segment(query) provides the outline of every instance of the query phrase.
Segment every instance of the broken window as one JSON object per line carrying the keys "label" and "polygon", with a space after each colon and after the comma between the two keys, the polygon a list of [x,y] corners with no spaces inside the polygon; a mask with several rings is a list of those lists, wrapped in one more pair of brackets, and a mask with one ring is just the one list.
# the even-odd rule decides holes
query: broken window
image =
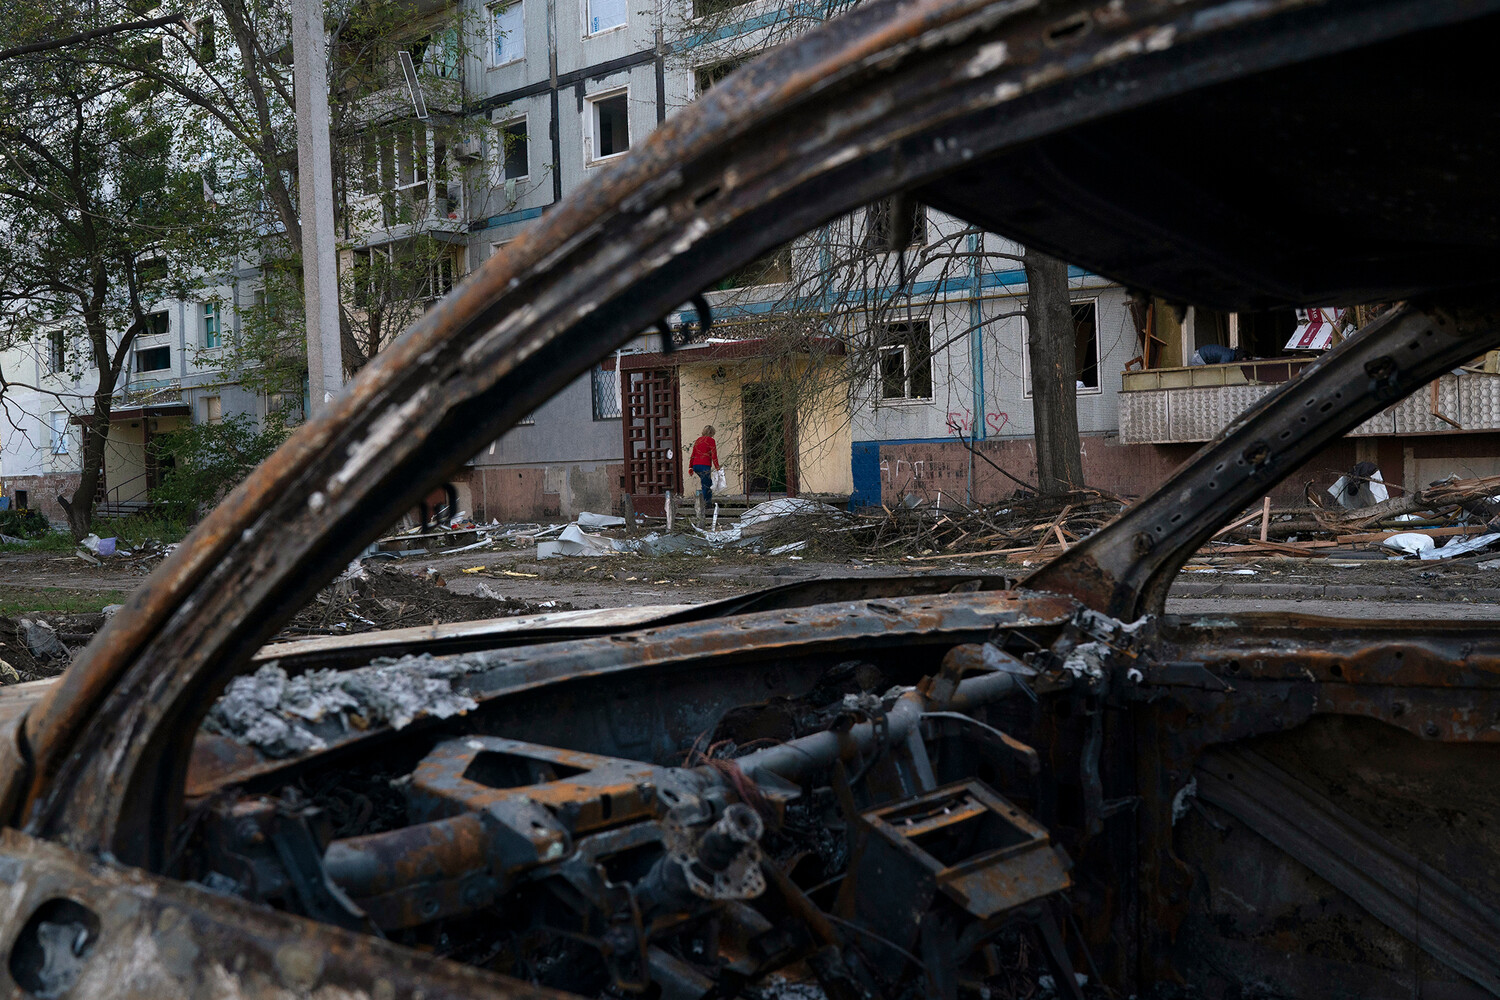
{"label": "broken window", "polygon": [[524,8],[521,0],[512,3],[496,5],[490,8],[493,43],[491,53],[492,65],[497,66],[524,59]]}
{"label": "broken window", "polygon": [[587,0],[588,19],[587,34],[593,34],[623,25],[627,22],[628,0]]}
{"label": "broken window", "polygon": [[866,211],[866,225],[863,244],[867,250],[883,251],[893,249],[899,246],[922,246],[927,242],[927,223],[925,206],[907,201],[910,216],[906,240],[896,240],[894,227],[900,223],[896,216],[896,198],[886,198],[871,204]]}
{"label": "broken window", "polygon": [[500,125],[498,140],[501,144],[502,180],[517,180],[526,178],[529,174],[528,124],[527,118],[523,117]]}
{"label": "broken window", "polygon": [[606,369],[600,364],[593,367],[591,374],[592,404],[592,414],[595,421],[620,419],[621,414],[618,386],[618,371],[614,369]]}
{"label": "broken window", "polygon": [[458,73],[460,48],[456,28],[449,28],[424,37],[406,47],[414,64],[420,67],[424,74],[442,79],[457,79]]}
{"label": "broken window", "polygon": [[147,314],[140,335],[146,336],[169,333],[169,317],[167,312],[160,311]]}
{"label": "broken window", "polygon": [[[1097,329],[1097,302],[1091,301],[1072,303],[1075,342],[1076,392],[1097,391],[1101,387],[1099,348]],[[1028,398],[1032,395],[1028,328],[1022,347],[1024,395]]]}
{"label": "broken window", "polygon": [[1099,348],[1097,332],[1097,302],[1090,301],[1073,304],[1073,316],[1075,331],[1075,350],[1076,376],[1079,389],[1096,389],[1100,388],[1099,361]]}
{"label": "broken window", "polygon": [[169,345],[142,349],[138,349],[135,355],[136,364],[134,369],[139,373],[158,371],[169,369],[171,365]]}
{"label": "broken window", "polygon": [[596,160],[620,154],[628,150],[630,145],[628,121],[628,92],[623,91],[605,97],[591,98],[589,104],[589,114],[593,146],[590,158]]}
{"label": "broken window", "polygon": [[433,142],[426,125],[420,122],[405,122],[388,129],[364,133],[359,142],[359,189],[364,196],[378,199],[383,211],[382,223],[387,226],[426,217],[428,208],[428,176],[431,168],[440,182],[447,177],[446,151],[441,141]]}
{"label": "broken window", "polygon": [[931,399],[933,381],[930,330],[928,321],[924,319],[886,323],[874,328],[874,339],[878,354],[878,374],[880,400]]}
{"label": "broken window", "polygon": [[791,279],[792,262],[790,246],[783,246],[745,265],[728,275],[713,286],[717,290],[725,290],[748,287],[784,283]]}
{"label": "broken window", "polygon": [[755,54],[747,54],[706,66],[698,67],[695,71],[695,78],[698,96],[705,93],[735,70],[753,58]]}

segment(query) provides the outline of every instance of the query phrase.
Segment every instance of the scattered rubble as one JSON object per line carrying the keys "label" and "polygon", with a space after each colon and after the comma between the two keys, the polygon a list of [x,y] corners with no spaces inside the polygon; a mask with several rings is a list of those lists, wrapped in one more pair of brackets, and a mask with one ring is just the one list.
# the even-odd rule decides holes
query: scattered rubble
{"label": "scattered rubble", "polygon": [[285,639],[311,635],[344,635],[376,630],[487,619],[574,609],[574,605],[562,601],[532,602],[505,597],[487,585],[473,594],[456,593],[447,588],[441,576],[425,567],[414,572],[406,568],[368,563],[353,565],[295,617],[276,638]]}

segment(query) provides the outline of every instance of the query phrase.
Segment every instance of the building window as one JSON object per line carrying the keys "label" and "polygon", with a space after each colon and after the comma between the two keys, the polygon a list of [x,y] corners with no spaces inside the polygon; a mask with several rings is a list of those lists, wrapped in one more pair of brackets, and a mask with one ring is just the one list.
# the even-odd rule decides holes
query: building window
{"label": "building window", "polygon": [[201,412],[202,422],[206,424],[217,425],[222,423],[223,416],[222,411],[222,398],[218,396],[206,396],[201,398]]}
{"label": "building window", "polygon": [[50,446],[51,453],[55,455],[65,455],[69,452],[68,433],[69,414],[65,411],[54,411],[49,414]]}
{"label": "building window", "polygon": [[874,329],[874,339],[878,354],[879,391],[881,400],[931,399],[933,386],[930,330],[928,320],[911,320],[884,324]]}
{"label": "building window", "polygon": [[627,0],[587,0],[587,34],[593,34],[626,24],[628,7]]}
{"label": "building window", "polygon": [[784,283],[791,280],[792,259],[790,246],[783,246],[740,268],[728,275],[713,286],[715,290],[726,290],[749,287]]}
{"label": "building window", "polygon": [[140,335],[147,336],[169,333],[169,319],[167,311],[149,313],[145,319]]}
{"label": "building window", "polygon": [[588,115],[589,135],[592,147],[589,151],[589,158],[596,161],[624,153],[629,149],[630,143],[628,120],[628,92],[623,91],[606,96],[589,99]]}
{"label": "building window", "polygon": [[[1076,391],[1089,393],[1101,391],[1099,347],[1097,331],[1097,302],[1091,300],[1072,304],[1075,340]],[[1032,394],[1028,329],[1026,341],[1022,345],[1024,395],[1029,398]]]}
{"label": "building window", "polygon": [[1073,304],[1073,317],[1075,329],[1075,355],[1078,389],[1100,389],[1100,376],[1099,348],[1097,332],[1097,304],[1093,301]]}
{"label": "building window", "polygon": [[499,66],[523,59],[525,38],[524,31],[523,4],[520,0],[507,4],[499,4],[490,8],[493,38],[492,65]]}
{"label": "building window", "polygon": [[215,24],[212,17],[205,17],[194,22],[194,31],[197,37],[198,61],[205,64],[213,63],[217,58],[215,35]]}
{"label": "building window", "polygon": [[25,510],[29,509],[29,490],[14,490],[13,497],[15,509],[20,510]]}
{"label": "building window", "polygon": [[171,365],[169,346],[156,347],[137,350],[135,356],[135,370],[139,373],[158,371],[169,369]]}
{"label": "building window", "polygon": [[365,133],[360,140],[359,190],[363,196],[379,199],[382,209],[382,224],[388,226],[428,216],[429,165],[435,176],[439,201],[443,200],[447,192],[447,166],[445,146],[420,122],[399,124],[390,128]]}
{"label": "building window", "polygon": [[866,211],[866,225],[863,244],[866,250],[884,251],[895,248],[898,242],[903,246],[921,246],[927,243],[926,207],[916,203],[908,202],[912,214],[906,241],[896,241],[894,228],[898,223],[895,213],[895,198],[886,198],[871,204]]}
{"label": "building window", "polygon": [[695,69],[695,79],[698,96],[701,96],[735,70],[753,58],[755,54],[747,54]]}
{"label": "building window", "polygon": [[601,365],[595,365],[591,374],[592,400],[592,412],[594,421],[615,420],[621,417],[618,387],[619,383],[618,370],[607,370]]}
{"label": "building window", "polygon": [[458,79],[460,49],[457,28],[450,27],[424,37],[408,45],[407,50],[414,64],[420,67],[423,73],[441,79]]}
{"label": "building window", "polygon": [[208,348],[217,348],[222,346],[222,329],[219,302],[205,302],[203,306],[203,347]]}
{"label": "building window", "polygon": [[61,372],[66,365],[66,348],[65,335],[62,330],[54,330],[48,332],[48,352],[49,370],[54,373]]}
{"label": "building window", "polygon": [[500,157],[502,165],[502,180],[518,180],[526,178],[529,174],[529,151],[527,118],[523,117],[503,124],[499,128]]}

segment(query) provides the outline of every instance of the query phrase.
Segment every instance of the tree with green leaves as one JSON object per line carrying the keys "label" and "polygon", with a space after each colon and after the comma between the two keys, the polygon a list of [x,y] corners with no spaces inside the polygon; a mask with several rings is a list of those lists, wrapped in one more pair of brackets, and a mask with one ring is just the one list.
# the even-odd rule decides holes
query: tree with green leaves
{"label": "tree with green leaves", "polygon": [[[145,68],[160,57],[165,40],[152,33],[133,41],[132,61],[106,65],[91,58],[86,48],[56,48],[8,61],[0,92],[7,111],[0,119],[0,337],[7,348],[41,343],[54,375],[70,370],[83,378],[0,386],[0,403],[13,408],[25,387],[33,397],[50,395],[82,421],[81,477],[71,496],[61,498],[73,534],[87,534],[101,477],[111,416],[137,338],[146,330],[152,308],[162,301],[189,297],[240,255],[243,230],[223,193],[213,193],[202,161],[183,152],[213,146],[213,124],[189,113],[154,87]],[[29,22],[31,33],[86,30],[91,16],[108,21],[107,13]]]}

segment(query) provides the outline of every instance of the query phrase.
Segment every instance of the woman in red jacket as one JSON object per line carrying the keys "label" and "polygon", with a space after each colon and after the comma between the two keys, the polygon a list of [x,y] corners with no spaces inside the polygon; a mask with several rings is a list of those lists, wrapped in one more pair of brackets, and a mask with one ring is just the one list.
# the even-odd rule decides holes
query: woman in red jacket
{"label": "woman in red jacket", "polygon": [[690,454],[689,465],[692,472],[698,475],[701,481],[701,497],[706,511],[712,500],[712,472],[720,467],[714,435],[716,430],[711,424],[703,428],[702,434],[694,443]]}

